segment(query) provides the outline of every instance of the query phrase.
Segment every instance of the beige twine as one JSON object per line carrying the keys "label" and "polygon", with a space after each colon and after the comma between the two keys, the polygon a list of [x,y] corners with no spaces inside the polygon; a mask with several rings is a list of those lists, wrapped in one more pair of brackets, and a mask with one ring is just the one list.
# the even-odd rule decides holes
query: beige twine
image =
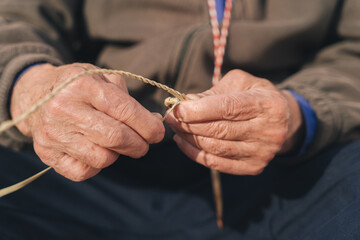
{"label": "beige twine", "polygon": [[20,122],[24,120],[28,117],[40,107],[55,96],[59,92],[76,79],[86,75],[97,74],[101,73],[102,74],[116,74],[135,79],[162,89],[166,91],[175,97],[181,100],[186,100],[186,95],[175,90],[165,85],[161,84],[157,82],[144,77],[127,72],[119,70],[101,69],[93,69],[91,70],[87,70],[75,75],[64,82],[56,88],[49,94],[32,106],[29,110],[24,113],[19,117],[13,120],[4,121],[0,126],[0,134],[6,130],[16,125]]}
{"label": "beige twine", "polygon": [[[29,110],[25,112],[19,117],[15,119],[2,122],[0,125],[0,134],[10,128],[15,126],[19,123],[27,118],[33,113],[50,100],[59,92],[76,79],[86,75],[99,74],[113,74],[120,75],[141,81],[144,83],[152,85],[165,91],[174,96],[176,98],[169,98],[165,99],[165,105],[170,109],[167,111],[162,119],[164,121],[168,114],[182,101],[188,99],[185,94],[179,92],[167,86],[157,82],[141,76],[124,71],[119,70],[103,69],[94,69],[90,70],[87,70],[75,75],[67,80],[57,87],[49,94],[32,106]],[[2,189],[0,189],[0,198],[4,196],[14,192],[24,187],[32,182],[53,168],[49,167],[40,172],[18,183]],[[221,194],[220,179],[218,171],[211,170],[212,175],[213,185],[215,185],[214,191],[216,206],[216,211],[218,219],[222,219],[222,201]]]}
{"label": "beige twine", "polygon": [[[75,75],[64,82],[56,88],[49,94],[35,104],[27,111],[17,118],[12,120],[5,121],[0,124],[0,134],[10,128],[14,126],[27,118],[33,113],[47,102],[52,99],[55,95],[76,79],[86,75],[99,74],[115,74],[120,75],[141,81],[147,84],[157,87],[166,91],[176,98],[167,98],[165,102],[166,106],[170,107],[170,110],[166,112],[165,116],[161,119],[164,121],[167,115],[183,100],[187,99],[186,95],[175,90],[165,85],[161,84],[157,82],[144,77],[127,72],[119,70],[101,69],[93,69],[91,70],[87,70]],[[18,190],[24,187],[38,178],[44,174],[52,168],[50,166],[44,170],[18,183],[8,187],[0,189],[0,197],[2,197]]]}

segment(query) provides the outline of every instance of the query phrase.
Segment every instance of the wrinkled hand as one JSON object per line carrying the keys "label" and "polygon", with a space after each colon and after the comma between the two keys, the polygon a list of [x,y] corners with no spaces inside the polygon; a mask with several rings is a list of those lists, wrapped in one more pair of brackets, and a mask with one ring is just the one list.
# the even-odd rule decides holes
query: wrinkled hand
{"label": "wrinkled hand", "polygon": [[281,92],[270,82],[265,79],[258,78],[240,70],[233,70],[210,89],[200,94],[188,96],[193,100],[184,101],[174,109],[173,113],[168,116],[167,122],[176,133],[174,139],[179,147],[188,157],[209,168],[232,174],[247,175],[259,175],[277,153],[286,153],[291,151],[296,147],[299,134],[302,130],[302,122],[301,111],[295,99],[286,91]]}
{"label": "wrinkled hand", "polygon": [[[155,116],[144,108],[128,94],[125,80],[121,76],[109,75],[89,75],[77,79],[60,92],[51,100],[24,121],[17,125],[18,129],[26,136],[32,137],[35,151],[44,163],[52,167],[60,174],[74,181],[82,181],[95,175],[102,169],[112,164],[120,154],[136,158],[143,156],[148,150],[149,144],[161,141],[165,131],[160,117]],[[72,76],[83,71],[95,68],[95,66],[88,64],[75,64],[56,67],[49,64],[44,64],[32,68],[25,73],[16,85],[11,100],[11,113],[13,118],[17,117],[46,95],[53,89]]]}

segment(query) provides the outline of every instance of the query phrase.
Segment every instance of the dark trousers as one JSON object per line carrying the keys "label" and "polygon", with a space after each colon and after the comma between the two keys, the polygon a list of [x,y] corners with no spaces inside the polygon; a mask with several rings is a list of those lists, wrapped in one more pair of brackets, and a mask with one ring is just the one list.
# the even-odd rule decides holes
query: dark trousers
{"label": "dark trousers", "polygon": [[[104,170],[97,176],[85,182],[74,183],[57,174],[53,170],[22,190],[0,199],[0,239],[304,239],[309,240],[360,239],[360,142],[353,142],[329,148],[308,162],[295,166],[285,166],[271,163],[260,176],[238,176],[222,175],[225,229],[221,230],[217,229],[209,171],[187,159],[172,145],[165,148],[171,155],[165,152],[147,155],[144,160],[120,159],[112,166]],[[0,188],[13,184],[37,172],[45,167],[33,153],[16,153],[0,148]],[[180,169],[181,162],[185,162],[187,166]],[[166,160],[158,160],[164,155]]]}

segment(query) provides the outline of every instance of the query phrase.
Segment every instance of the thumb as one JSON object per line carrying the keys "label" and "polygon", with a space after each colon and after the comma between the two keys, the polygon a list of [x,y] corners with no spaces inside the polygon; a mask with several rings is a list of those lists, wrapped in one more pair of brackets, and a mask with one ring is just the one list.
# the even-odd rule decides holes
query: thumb
{"label": "thumb", "polygon": [[202,95],[201,97],[201,93],[199,94],[187,94],[186,97],[190,100],[197,100],[203,97]]}
{"label": "thumb", "polygon": [[216,92],[216,88],[217,87],[213,86],[211,88],[201,93],[197,94],[196,95],[200,98],[208,96],[220,94],[217,90]]}

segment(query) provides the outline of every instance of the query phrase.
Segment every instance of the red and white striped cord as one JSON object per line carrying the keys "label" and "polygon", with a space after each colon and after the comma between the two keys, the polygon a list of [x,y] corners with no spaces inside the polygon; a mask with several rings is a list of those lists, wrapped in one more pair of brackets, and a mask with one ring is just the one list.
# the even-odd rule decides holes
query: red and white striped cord
{"label": "red and white striped cord", "polygon": [[[214,49],[214,70],[212,82],[214,84],[221,80],[221,70],[223,62],[227,40],[229,26],[230,22],[232,5],[232,0],[226,0],[225,5],[224,16],[222,24],[221,31],[219,31],[219,25],[217,17],[217,13],[216,9],[215,0],[208,0],[209,12],[211,23],[213,37]],[[217,170],[211,170],[211,174],[214,196],[215,206],[216,210],[217,224],[220,229],[224,228],[223,227],[223,206],[221,185],[220,174]]]}
{"label": "red and white striped cord", "polygon": [[209,12],[212,30],[213,37],[214,51],[214,71],[212,80],[213,84],[217,82],[221,79],[221,70],[227,42],[228,31],[230,22],[232,6],[232,0],[226,0],[225,3],[224,17],[223,20],[221,30],[219,30],[219,25],[217,17],[217,13],[216,9],[215,0],[208,0]]}

